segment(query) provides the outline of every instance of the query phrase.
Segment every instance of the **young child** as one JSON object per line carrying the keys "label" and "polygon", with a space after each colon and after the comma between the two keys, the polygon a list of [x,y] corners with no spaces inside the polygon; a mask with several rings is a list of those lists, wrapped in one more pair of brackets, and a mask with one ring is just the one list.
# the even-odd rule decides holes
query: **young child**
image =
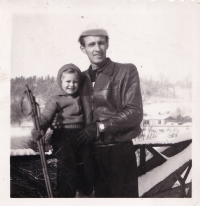
{"label": "young child", "polygon": [[[93,189],[92,184],[92,180],[93,176],[92,171],[92,164],[90,160],[90,151],[89,147],[85,147],[81,149],[76,146],[75,138],[77,134],[84,126],[84,119],[79,93],[79,87],[81,80],[81,72],[79,68],[73,64],[67,64],[62,67],[58,72],[57,79],[58,84],[61,90],[59,94],[52,96],[47,103],[41,115],[41,130],[45,133],[50,126],[54,130],[51,139],[53,148],[53,152],[58,161],[57,166],[57,186],[59,194],[59,197],[75,197],[77,189],[81,191],[83,195],[90,195]],[[33,128],[32,135],[35,140],[38,140],[41,136],[37,130]]]}

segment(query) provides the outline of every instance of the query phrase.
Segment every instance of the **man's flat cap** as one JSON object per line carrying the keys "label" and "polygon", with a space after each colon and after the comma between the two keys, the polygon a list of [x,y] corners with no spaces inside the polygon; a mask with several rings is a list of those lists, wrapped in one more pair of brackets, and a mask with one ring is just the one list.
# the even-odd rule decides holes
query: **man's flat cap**
{"label": "man's flat cap", "polygon": [[108,38],[108,34],[106,30],[102,29],[88,29],[90,30],[86,30],[82,32],[78,40],[79,42],[81,37],[82,36],[107,36]]}

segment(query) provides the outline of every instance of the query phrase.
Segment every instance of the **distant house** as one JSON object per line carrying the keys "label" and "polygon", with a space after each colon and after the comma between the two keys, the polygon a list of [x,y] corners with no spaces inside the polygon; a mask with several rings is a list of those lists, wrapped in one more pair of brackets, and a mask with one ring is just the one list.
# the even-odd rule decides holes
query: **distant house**
{"label": "distant house", "polygon": [[188,122],[192,122],[192,118],[189,116],[186,116],[182,117],[181,121],[184,123]]}
{"label": "distant house", "polygon": [[173,122],[175,121],[174,118],[169,115],[153,115],[151,116],[144,116],[143,119],[143,126],[160,126],[164,125],[169,122]]}
{"label": "distant house", "polygon": [[184,124],[185,123],[190,122],[191,123],[192,122],[192,118],[191,117],[186,115],[186,116],[179,115],[175,117],[173,117],[176,122],[180,125]]}

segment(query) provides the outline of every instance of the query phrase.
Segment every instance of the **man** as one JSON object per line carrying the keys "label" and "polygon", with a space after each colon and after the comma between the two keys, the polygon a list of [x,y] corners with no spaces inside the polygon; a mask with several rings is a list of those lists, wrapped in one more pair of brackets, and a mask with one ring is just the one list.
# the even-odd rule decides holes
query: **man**
{"label": "man", "polygon": [[82,101],[85,114],[86,127],[77,135],[77,143],[80,145],[91,144],[94,150],[95,172],[94,187],[95,193],[95,197],[138,197],[138,183],[136,157],[132,139],[137,137],[141,131],[140,124],[142,120],[143,114],[142,98],[141,97],[139,76],[136,67],[132,64],[122,64],[111,61],[109,58],[106,58],[106,54],[109,44],[109,38],[106,30],[98,29],[94,29],[90,30],[86,30],[81,34],[79,39],[81,51],[87,55],[91,64],[88,70],[84,71],[84,80],[82,90]]}

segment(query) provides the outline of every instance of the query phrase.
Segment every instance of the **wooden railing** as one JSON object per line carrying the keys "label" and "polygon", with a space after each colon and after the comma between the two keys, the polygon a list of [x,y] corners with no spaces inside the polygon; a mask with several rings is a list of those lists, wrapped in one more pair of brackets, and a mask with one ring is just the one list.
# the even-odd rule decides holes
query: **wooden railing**
{"label": "wooden railing", "polygon": [[[146,141],[146,143],[140,140],[136,141],[135,148],[136,153],[139,154],[138,177],[141,178],[144,174],[153,169],[161,165],[166,162],[168,157],[172,157],[181,152],[191,144],[192,140],[190,139],[184,139],[181,141],[177,140],[177,142],[173,142],[175,138],[169,143],[157,143],[152,141],[153,143]],[[191,196],[191,183],[185,183],[192,166],[192,160],[190,159],[180,167],[174,168],[174,172],[170,174],[167,178],[162,180],[162,181],[155,185],[143,194],[142,197],[186,197]],[[32,155],[28,156],[11,156],[11,169],[18,172],[23,178],[27,177],[28,181],[34,182],[32,176],[30,178],[30,174],[26,173],[23,169],[23,162],[26,162],[26,168],[29,168],[29,166],[34,165],[35,160],[39,159],[39,155]],[[158,152],[154,147],[167,147],[162,152]],[[152,157],[147,160],[146,156],[147,152],[152,154]],[[176,181],[179,181],[180,186],[176,187],[172,187]],[[54,156],[48,154],[47,159],[51,160]],[[185,193],[186,189],[190,190],[189,192]],[[56,182],[56,178],[51,180]],[[184,176],[182,175],[185,170]],[[152,175],[156,175],[153,172]],[[37,181],[34,183],[37,184]],[[31,166],[30,169],[31,172]],[[54,176],[51,177],[54,178]]]}
{"label": "wooden railing", "polygon": [[[163,156],[165,155],[170,157],[180,152],[189,145],[192,141],[191,139],[180,142],[174,143],[167,143],[163,144],[158,143],[146,144],[139,144],[135,145],[135,151],[139,150],[140,152],[140,163],[138,167],[138,176],[142,175],[154,168],[162,164],[166,161],[166,158]],[[161,153],[157,152],[154,148],[155,147],[168,147],[166,146],[170,147]],[[146,161],[146,150],[150,152],[153,156],[150,160]],[[164,155],[161,154],[163,153]]]}
{"label": "wooden railing", "polygon": [[[139,151],[139,158],[138,173],[139,179],[142,178],[143,180],[143,175],[148,172],[155,168],[156,168],[166,162],[167,165],[167,159],[171,157],[176,156],[176,154],[180,153],[191,144],[192,140],[188,139],[180,142],[160,144],[161,143],[143,144],[139,144],[135,145],[136,152]],[[140,196],[145,197],[191,197],[191,191],[192,185],[191,187],[192,182],[185,182],[190,172],[192,165],[192,161],[190,155],[189,155],[186,162],[182,165],[176,164],[180,166],[178,166],[165,177],[150,188],[146,192]],[[153,172],[147,174],[149,179],[154,178],[154,176],[159,173]],[[154,147],[167,147],[162,152],[158,152]],[[153,156],[146,161],[146,152],[150,152]],[[179,182],[178,186],[174,186],[175,182]]]}

